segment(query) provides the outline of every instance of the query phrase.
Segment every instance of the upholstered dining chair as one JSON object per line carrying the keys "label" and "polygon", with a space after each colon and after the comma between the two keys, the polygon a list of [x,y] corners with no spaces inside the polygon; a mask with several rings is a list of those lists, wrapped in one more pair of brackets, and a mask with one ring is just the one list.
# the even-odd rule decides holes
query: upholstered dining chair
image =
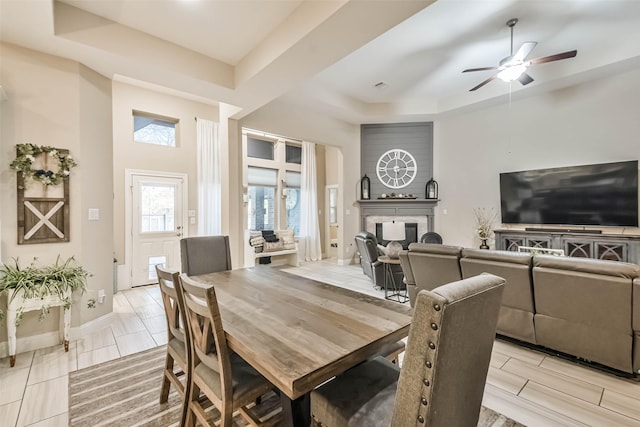
{"label": "upholstered dining chair", "polygon": [[442,236],[435,232],[427,232],[422,235],[420,239],[420,243],[442,244],[443,242]]}
{"label": "upholstered dining chair", "polygon": [[[204,287],[183,273],[179,277],[178,292],[181,292],[190,340],[190,385],[186,421],[186,426],[194,426],[196,421],[208,426],[206,405],[201,404],[201,392],[221,413],[220,426],[227,427],[232,425],[233,412],[237,410],[252,425],[260,425],[261,421],[247,406],[257,401],[266,393],[273,389],[273,385],[238,355],[228,349],[218,304],[214,287]],[[281,411],[273,416],[281,417]],[[264,422],[274,423],[270,418]]]}
{"label": "upholstered dining chair", "polygon": [[190,276],[211,273],[220,271],[231,270],[232,266],[230,253],[229,236],[201,236],[184,238],[180,240],[181,258],[182,272]]}
{"label": "upholstered dining chair", "polygon": [[365,427],[456,426],[465,427],[477,425],[495,333],[496,325],[505,279],[489,274],[483,274],[463,280],[447,284],[430,291],[422,290],[418,295],[402,369],[379,357],[361,364],[314,390],[311,395],[312,425],[320,427],[361,426]]}
{"label": "upholstered dining chair", "polygon": [[[184,327],[186,321],[180,300],[181,296],[177,291],[178,273],[172,272],[156,264],[156,270],[166,318],[168,339],[167,344],[167,350],[160,397],[160,403],[167,403],[171,384],[172,384],[183,399],[182,409],[181,424],[185,423],[187,410],[187,401],[189,389],[188,374],[188,360],[187,353],[189,346],[189,337]],[[173,370],[176,363],[181,371],[177,373]],[[180,380],[181,376],[185,376],[185,384]]]}

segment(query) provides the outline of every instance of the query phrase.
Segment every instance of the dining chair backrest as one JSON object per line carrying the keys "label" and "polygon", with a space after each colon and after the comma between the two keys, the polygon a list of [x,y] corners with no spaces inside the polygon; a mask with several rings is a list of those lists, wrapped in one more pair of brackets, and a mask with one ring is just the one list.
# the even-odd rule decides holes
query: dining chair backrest
{"label": "dining chair backrest", "polygon": [[477,425],[491,353],[505,280],[491,274],[484,274],[448,284],[429,291],[420,291],[417,298],[406,350],[399,378],[391,426],[432,425],[468,426]]}
{"label": "dining chair backrest", "polygon": [[[225,400],[231,401],[233,390],[232,386],[231,367],[225,334],[223,329],[221,317],[214,287],[206,287],[191,279],[184,273],[179,276],[179,285],[184,303],[186,317],[190,336],[192,355],[191,368],[195,371],[196,367],[201,363],[219,374],[219,390],[221,394],[217,397],[221,402]],[[213,388],[218,388],[216,384]]]}
{"label": "dining chair backrest", "polygon": [[259,401],[264,395],[272,390],[273,385],[243,359],[232,351],[228,347],[216,294],[215,287],[203,285],[182,272],[178,281],[178,293],[182,295],[184,309],[191,346],[190,359],[189,394],[184,426],[190,427],[195,426],[196,421],[204,425],[211,425],[212,420],[209,408],[212,403],[221,414],[215,425],[222,427],[230,427],[235,424],[234,415],[237,411],[252,426],[277,425],[281,418],[282,408],[270,405],[267,413],[261,412]]}
{"label": "dining chair backrest", "polygon": [[174,369],[174,361],[188,378],[190,374],[190,344],[189,335],[186,330],[186,321],[182,294],[178,291],[179,281],[179,276],[177,272],[172,272],[156,264],[156,271],[165,313],[167,325],[167,351],[160,396],[160,404],[168,401],[171,383],[182,398],[181,425],[186,421],[188,400],[190,385],[188,380],[184,382],[180,380],[181,374]]}
{"label": "dining chair backrest", "polygon": [[182,273],[192,276],[228,270],[232,270],[232,265],[230,251],[229,236],[205,236],[184,238],[180,240]]}
{"label": "dining chair backrest", "polygon": [[[180,310],[179,296],[176,288],[178,280],[179,273],[174,272],[157,265],[156,270],[167,322],[168,340],[175,338],[186,344],[187,337],[184,328],[186,319],[181,318],[184,313]],[[185,358],[186,361],[186,353]]]}

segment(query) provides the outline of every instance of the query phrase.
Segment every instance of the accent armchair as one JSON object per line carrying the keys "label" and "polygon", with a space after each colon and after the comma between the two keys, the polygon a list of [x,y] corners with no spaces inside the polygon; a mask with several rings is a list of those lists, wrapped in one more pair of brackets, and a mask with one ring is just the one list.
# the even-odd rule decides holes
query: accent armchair
{"label": "accent armchair", "polygon": [[[364,231],[358,233],[355,237],[356,246],[361,258],[361,264],[364,274],[370,278],[374,286],[384,288],[385,284],[384,264],[378,260],[379,256],[384,255],[379,249],[376,236],[368,232]],[[395,283],[398,285],[403,284],[403,273],[400,265],[393,265],[392,268],[394,272]]]}

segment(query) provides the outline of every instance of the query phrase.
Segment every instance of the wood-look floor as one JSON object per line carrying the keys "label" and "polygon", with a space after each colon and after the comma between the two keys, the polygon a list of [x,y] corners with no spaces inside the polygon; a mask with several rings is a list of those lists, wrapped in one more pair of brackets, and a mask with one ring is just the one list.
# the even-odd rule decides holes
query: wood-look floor
{"label": "wood-look floor", "polygon": [[[496,339],[483,401],[484,405],[529,426],[640,426],[640,383],[618,377]],[[19,354],[14,368],[9,368],[8,358],[0,359],[0,426],[64,427],[68,425],[67,409],[68,372],[157,346],[166,343],[166,328],[159,289],[154,285],[117,293],[114,299],[114,321],[111,326],[72,343],[69,352],[65,353],[61,346]],[[289,272],[379,297],[383,297],[383,292],[374,288],[358,266],[339,266],[329,261],[315,263],[306,263],[298,267],[282,267]]]}

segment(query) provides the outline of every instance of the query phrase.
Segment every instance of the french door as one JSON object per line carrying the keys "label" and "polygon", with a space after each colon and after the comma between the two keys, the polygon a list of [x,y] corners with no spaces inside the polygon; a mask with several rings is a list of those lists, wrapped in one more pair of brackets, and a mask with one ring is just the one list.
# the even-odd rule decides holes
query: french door
{"label": "french door", "polygon": [[179,177],[139,174],[131,174],[131,286],[138,286],[157,282],[155,266],[160,265],[176,271],[180,271],[180,240],[184,234],[183,213],[183,194],[184,179]]}

